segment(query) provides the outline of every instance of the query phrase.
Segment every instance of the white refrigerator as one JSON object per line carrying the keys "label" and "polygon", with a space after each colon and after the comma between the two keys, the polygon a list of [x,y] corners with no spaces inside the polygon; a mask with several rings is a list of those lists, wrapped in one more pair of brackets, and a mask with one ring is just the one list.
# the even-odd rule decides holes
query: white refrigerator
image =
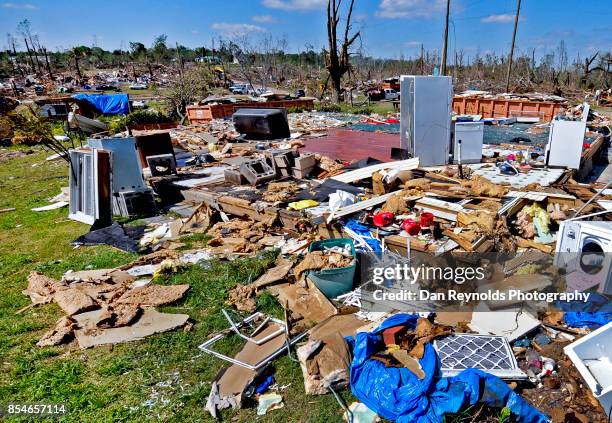
{"label": "white refrigerator", "polygon": [[433,166],[447,164],[449,160],[450,144],[450,132],[453,90],[452,77],[442,76],[425,76],[403,75],[400,78],[401,93],[400,108],[401,119],[400,120],[401,148],[406,150],[414,157],[418,157],[420,166]]}

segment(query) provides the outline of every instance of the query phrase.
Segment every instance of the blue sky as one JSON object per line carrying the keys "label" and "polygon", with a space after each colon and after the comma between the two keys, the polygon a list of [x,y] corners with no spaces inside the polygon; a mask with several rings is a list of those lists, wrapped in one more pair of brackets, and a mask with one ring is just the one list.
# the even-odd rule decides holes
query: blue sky
{"label": "blue sky", "polygon": [[[5,32],[15,32],[19,20],[30,19],[33,30],[47,47],[54,50],[80,45],[97,45],[106,49],[127,48],[129,41],[140,41],[149,46],[156,35],[167,34],[169,44],[178,43],[189,46],[211,46],[211,38],[229,38],[246,35],[255,41],[267,35],[286,38],[289,50],[296,51],[309,44],[319,49],[326,43],[325,14],[326,0],[147,0],[70,1],[66,0],[0,0],[0,27]],[[598,50],[612,50],[612,0],[590,0],[582,2],[563,0],[523,0],[517,42],[518,51],[529,51],[536,47],[538,56],[557,47],[561,39],[565,40],[571,62],[579,50],[583,54]],[[422,42],[428,50],[441,49],[445,0],[356,0],[354,28],[361,30],[363,47],[366,54],[378,57],[416,56]],[[450,55],[457,49],[463,49],[466,56],[493,51],[504,54],[509,50],[516,0],[451,0]],[[4,33],[0,46],[6,47]]]}

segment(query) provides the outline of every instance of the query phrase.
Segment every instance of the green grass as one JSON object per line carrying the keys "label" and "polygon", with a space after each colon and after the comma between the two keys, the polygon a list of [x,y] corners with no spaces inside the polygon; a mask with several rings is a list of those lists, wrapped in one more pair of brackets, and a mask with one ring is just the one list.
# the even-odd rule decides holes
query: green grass
{"label": "green grass", "polygon": [[[18,315],[16,311],[31,303],[21,292],[27,285],[26,275],[34,269],[57,279],[67,270],[114,267],[131,261],[137,257],[106,246],[73,248],[69,242],[88,231],[88,226],[67,219],[67,208],[37,213],[30,208],[47,204],[47,199],[59,193],[60,186],[67,186],[67,164],[60,160],[49,162],[44,160],[50,153],[40,151],[34,154],[0,161],[0,209],[15,207],[16,211],[0,213],[0,403],[61,402],[67,404],[70,413],[58,420],[67,422],[156,421],[214,421],[204,409],[212,379],[226,363],[200,352],[197,347],[213,332],[225,328],[227,324],[220,313],[228,292],[236,284],[255,279],[273,263],[276,254],[270,252],[251,258],[238,259],[231,262],[212,261],[208,267],[192,266],[178,274],[158,278],[157,283],[170,284],[188,283],[192,288],[184,300],[161,310],[188,314],[195,323],[190,331],[179,330],[153,336],[138,342],[80,350],[76,345],[38,348],[35,343],[63,314],[56,304],[38,306]],[[286,356],[274,361],[276,381],[281,385],[289,385],[283,395],[286,406],[257,420],[266,422],[319,422],[342,421],[342,413],[333,396],[305,396],[300,367]],[[254,407],[238,411],[226,410],[222,412],[222,421],[248,422],[257,418]],[[258,300],[259,310],[281,317],[283,309],[272,296],[264,293]],[[230,337],[219,343],[218,349],[230,354],[239,348],[237,337]],[[204,246],[208,239],[205,235],[191,235],[182,239],[192,248]],[[347,390],[342,393],[348,402],[353,400]]]}
{"label": "green grass", "polygon": [[391,112],[396,112],[399,110],[394,110],[391,102],[371,102],[370,105],[362,103],[364,102],[359,100],[359,103],[352,106],[346,103],[334,104],[324,104],[315,106],[316,109],[321,111],[338,112],[356,114],[367,114],[365,115],[375,114],[386,115]]}

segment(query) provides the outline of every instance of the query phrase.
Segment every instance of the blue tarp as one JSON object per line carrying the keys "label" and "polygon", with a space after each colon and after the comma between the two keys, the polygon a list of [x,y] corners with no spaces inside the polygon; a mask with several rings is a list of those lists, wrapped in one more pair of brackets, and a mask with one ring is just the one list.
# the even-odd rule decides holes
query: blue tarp
{"label": "blue tarp", "polygon": [[563,310],[572,310],[564,312],[564,320],[567,325],[573,327],[587,327],[593,329],[598,328],[612,321],[612,304],[605,296],[595,293],[590,293],[589,302],[574,302],[570,304],[558,302],[557,305]]}
{"label": "blue tarp", "polygon": [[83,100],[88,102],[100,112],[104,114],[115,115],[120,114],[127,115],[129,112],[129,99],[128,94],[76,94],[72,97],[78,100]]}
{"label": "blue tarp", "polygon": [[435,350],[431,344],[425,345],[424,357],[419,361],[426,376],[421,380],[409,370],[405,368],[388,368],[380,361],[369,359],[372,354],[381,348],[380,333],[387,328],[397,326],[407,326],[413,330],[416,326],[418,315],[397,314],[384,321],[377,329],[370,333],[364,332],[358,333],[353,344],[353,358],[350,371],[351,390],[358,399],[384,418],[403,423],[428,423],[443,422],[445,413],[457,413],[466,407],[479,401],[494,407],[506,407],[514,414],[518,421],[525,423],[544,423],[550,421],[545,415],[530,405],[497,377],[476,369],[468,369],[453,377],[443,378],[439,376],[439,361]]}
{"label": "blue tarp", "polygon": [[378,253],[383,251],[379,241],[371,235],[371,231],[369,227],[365,225],[360,224],[357,220],[351,219],[346,222],[345,227],[349,228],[362,237],[367,244],[371,247],[373,251]]}

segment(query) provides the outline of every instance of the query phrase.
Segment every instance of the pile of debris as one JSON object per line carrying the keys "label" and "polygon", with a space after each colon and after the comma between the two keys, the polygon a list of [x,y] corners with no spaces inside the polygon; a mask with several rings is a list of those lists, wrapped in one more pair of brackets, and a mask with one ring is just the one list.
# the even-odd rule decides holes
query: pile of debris
{"label": "pile of debris", "polygon": [[[592,153],[609,141],[598,131],[595,141],[584,147],[586,121],[555,121],[556,131],[567,122],[577,125],[575,167],[547,162],[567,156],[533,150],[518,144],[478,150],[478,163],[451,162],[445,149],[444,165],[423,166],[418,157],[386,162],[367,158],[348,162],[305,150],[297,136],[316,137],[326,129],[344,125],[344,120],[318,113],[288,114],[277,109],[242,109],[234,115],[235,121],[213,120],[208,124],[108,140],[91,140],[80,154],[102,160],[96,174],[80,164],[71,180],[71,195],[85,191],[89,179],[108,182],[108,192],[98,189],[95,203],[71,202],[71,218],[111,225],[111,205],[131,219],[158,209],[174,213],[143,218],[148,227],[138,247],[157,251],[159,258],[117,269],[64,275],[60,282],[32,273],[27,292],[35,305],[55,301],[67,314],[39,345],[53,345],[74,335],[82,347],[122,340],[129,328],[130,340],[151,334],[134,331],[142,321],[155,316],[156,332],[186,324],[187,315],[161,315],[151,307],[180,300],[189,286],[162,286],[138,279],[166,269],[174,271],[214,257],[231,260],[273,248],[279,255],[273,266],[255,280],[242,281],[229,291],[223,312],[229,329],[213,334],[198,348],[229,363],[214,379],[206,407],[215,417],[219,409],[244,406],[256,398],[260,415],[282,406],[282,388],[275,385],[271,362],[283,353],[300,362],[306,394],[333,394],[349,385],[359,403],[343,407],[347,414],[390,419],[441,421],[445,413],[456,413],[479,401],[506,407],[519,421],[545,422],[550,414],[559,421],[585,418],[589,421],[605,421],[610,396],[588,378],[585,368],[609,375],[609,346],[596,356],[599,368],[583,363],[591,358],[575,345],[597,335],[596,326],[609,338],[612,314],[605,296],[612,293],[609,280],[585,277],[575,262],[558,260],[563,251],[594,254],[584,265],[589,269],[602,265],[601,252],[576,239],[606,239],[611,246],[610,183],[580,183],[575,180]],[[566,309],[556,303],[543,311],[536,302],[517,299],[491,300],[487,293],[513,290],[532,295],[576,292],[592,299],[583,309]],[[394,269],[420,264],[455,270],[481,265],[484,277],[480,284],[455,278],[423,277],[411,281],[393,276]],[[257,296],[265,292],[275,296],[284,309],[283,319],[257,312]],[[179,253],[183,234],[207,234],[207,246],[196,251]],[[214,347],[228,335],[242,339],[243,348],[230,357]],[[532,404],[542,389],[551,389],[549,405],[537,400],[538,411],[516,392],[520,391]],[[597,400],[586,404],[588,395],[577,391],[583,376]],[[382,308],[374,289],[395,295]],[[430,297],[422,301],[401,296],[425,290]],[[503,264],[485,254],[495,252],[504,258]],[[452,290],[460,299],[439,299]],[[559,351],[565,346],[568,359]]]}
{"label": "pile of debris", "polygon": [[28,288],[22,292],[31,298],[32,303],[29,307],[54,302],[67,314],[37,342],[38,346],[50,346],[69,342],[75,338],[81,348],[138,340],[148,336],[182,327],[187,323],[189,316],[184,314],[171,314],[157,312],[154,307],[174,303],[183,298],[189,289],[189,285],[160,285],[152,283],[150,279],[141,278],[156,268],[161,268],[167,264],[158,259],[156,265],[148,264],[149,270],[143,271],[143,265],[126,266],[115,269],[105,269],[67,272],[60,281],[45,276],[37,272],[32,272],[28,277]]}

